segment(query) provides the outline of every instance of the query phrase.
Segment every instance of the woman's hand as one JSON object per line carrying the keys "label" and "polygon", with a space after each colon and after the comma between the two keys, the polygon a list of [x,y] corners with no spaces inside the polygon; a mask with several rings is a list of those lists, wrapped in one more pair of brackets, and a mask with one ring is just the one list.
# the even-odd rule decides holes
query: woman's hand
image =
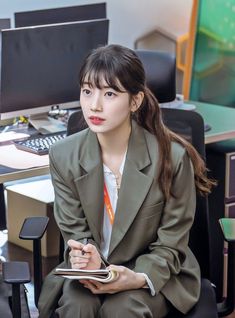
{"label": "woman's hand", "polygon": [[103,293],[113,294],[121,291],[133,289],[138,289],[143,287],[146,285],[146,281],[144,275],[140,273],[136,273],[126,267],[122,266],[111,265],[106,269],[112,269],[118,272],[119,273],[118,277],[115,281],[108,283],[104,283],[104,284],[96,281],[86,280],[79,281],[94,294],[105,294]]}
{"label": "woman's hand", "polygon": [[70,262],[72,267],[72,269],[90,269],[88,270],[100,269],[101,265],[101,259],[100,255],[95,246],[91,244],[87,244],[85,245],[81,243],[74,240],[69,240],[68,242],[68,246],[69,246],[71,250],[69,254],[70,258]]}

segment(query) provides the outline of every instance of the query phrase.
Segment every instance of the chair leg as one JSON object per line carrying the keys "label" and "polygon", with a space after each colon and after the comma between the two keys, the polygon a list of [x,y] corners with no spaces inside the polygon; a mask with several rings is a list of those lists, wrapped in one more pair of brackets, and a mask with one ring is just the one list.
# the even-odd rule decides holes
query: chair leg
{"label": "chair leg", "polygon": [[0,230],[5,230],[6,228],[6,212],[5,203],[4,192],[4,188],[3,184],[0,184]]}
{"label": "chair leg", "polygon": [[21,309],[20,292],[20,285],[18,284],[13,284],[12,287],[12,310],[13,318],[21,318]]}

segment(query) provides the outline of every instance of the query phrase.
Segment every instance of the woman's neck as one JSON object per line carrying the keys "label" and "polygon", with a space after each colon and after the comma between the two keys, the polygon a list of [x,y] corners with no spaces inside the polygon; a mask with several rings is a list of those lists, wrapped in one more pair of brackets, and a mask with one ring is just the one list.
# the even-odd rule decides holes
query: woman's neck
{"label": "woman's neck", "polygon": [[110,133],[101,134],[97,134],[98,139],[101,147],[103,163],[111,169],[115,174],[118,173],[121,164],[124,156],[127,150],[129,138],[131,131],[131,126],[129,126],[122,129],[118,134],[115,130],[115,133],[109,132]]}
{"label": "woman's neck", "polygon": [[121,127],[121,129],[113,131],[111,131],[103,133],[97,133],[97,135],[102,152],[106,152],[110,153],[110,155],[113,153],[120,153],[125,152],[127,147],[129,138],[131,131],[131,125],[126,125]]}

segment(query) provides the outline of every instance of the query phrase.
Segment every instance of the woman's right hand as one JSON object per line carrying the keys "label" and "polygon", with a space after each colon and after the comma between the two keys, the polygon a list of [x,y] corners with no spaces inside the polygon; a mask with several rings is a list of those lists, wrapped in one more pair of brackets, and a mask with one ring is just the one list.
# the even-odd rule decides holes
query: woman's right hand
{"label": "woman's right hand", "polygon": [[69,255],[72,268],[73,269],[86,269],[91,270],[100,269],[101,265],[101,258],[99,253],[95,246],[89,243],[85,245],[81,243],[71,239],[67,243],[70,249]]}

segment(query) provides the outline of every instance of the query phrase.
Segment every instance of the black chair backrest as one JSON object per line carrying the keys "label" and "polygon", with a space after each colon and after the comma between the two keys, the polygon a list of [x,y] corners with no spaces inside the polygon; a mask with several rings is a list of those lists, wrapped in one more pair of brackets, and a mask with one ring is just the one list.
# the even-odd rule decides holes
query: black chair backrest
{"label": "black chair backrest", "polygon": [[142,50],[134,50],[140,59],[145,69],[147,85],[153,93],[157,99],[159,103],[164,103],[169,102],[174,100],[176,96],[176,85],[175,81],[176,75],[176,62],[175,55],[168,52],[158,51]]}
{"label": "black chair backrest", "polygon": [[[203,197],[197,194],[196,210],[194,222],[190,232],[190,240],[189,244],[199,263],[200,264],[202,277],[210,279],[210,266],[211,262],[210,247],[209,224],[209,218],[208,201],[207,197]],[[162,108],[162,112],[164,123],[173,131],[184,137],[186,139],[191,142],[194,147],[198,152],[205,161],[205,153],[204,130],[204,123],[203,118],[199,114],[194,111],[189,111],[176,109],[172,109]]]}
{"label": "black chair backrest", "polygon": [[67,136],[71,135],[84,129],[87,128],[87,125],[83,116],[83,114],[81,108],[71,113],[68,119],[67,128]]}

